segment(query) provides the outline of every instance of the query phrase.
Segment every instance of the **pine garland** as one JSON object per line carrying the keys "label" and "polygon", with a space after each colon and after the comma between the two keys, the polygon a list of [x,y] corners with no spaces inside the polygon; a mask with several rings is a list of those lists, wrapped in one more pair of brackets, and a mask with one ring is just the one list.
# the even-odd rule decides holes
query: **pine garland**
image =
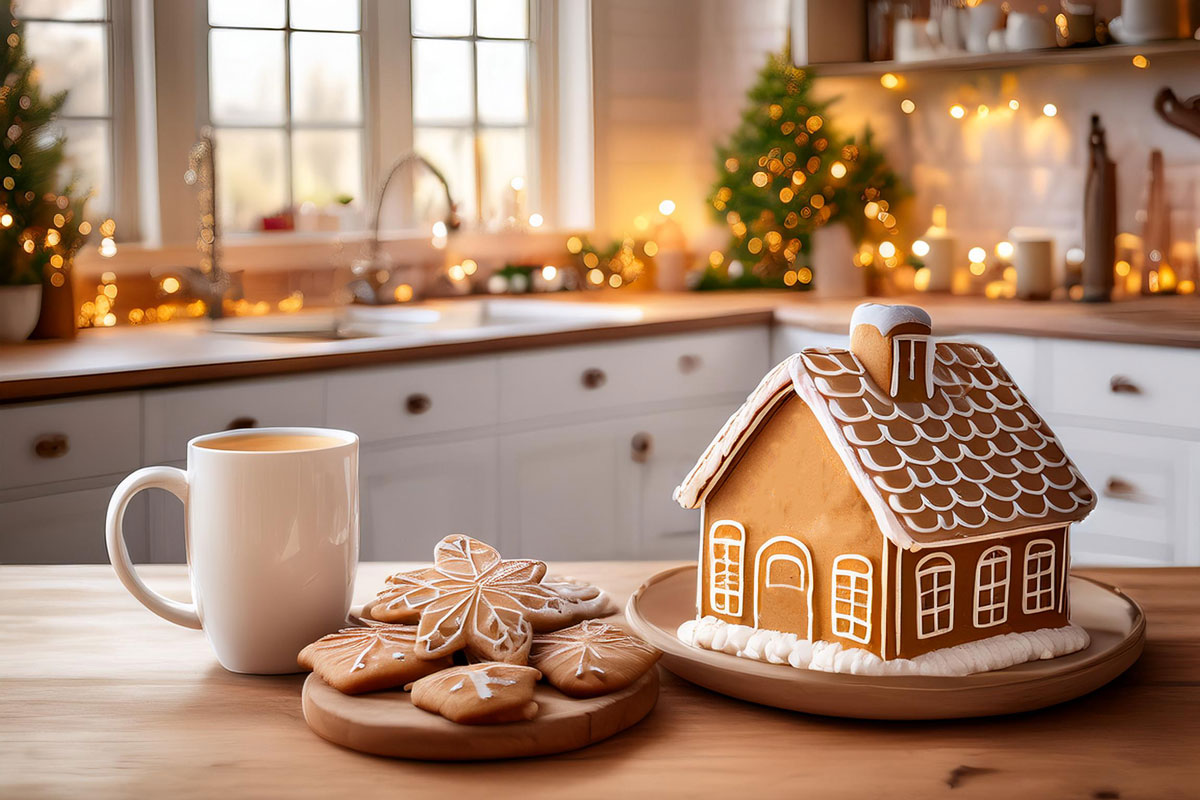
{"label": "pine garland", "polygon": [[47,266],[59,268],[67,264],[87,238],[91,226],[82,218],[86,197],[76,195],[73,180],[60,194],[59,173],[65,159],[65,140],[53,124],[67,99],[66,91],[47,96],[41,89],[34,63],[26,56],[23,25],[14,15],[12,2],[7,2],[0,18],[0,35],[4,36],[0,67],[3,83],[0,87],[0,285],[39,283]]}

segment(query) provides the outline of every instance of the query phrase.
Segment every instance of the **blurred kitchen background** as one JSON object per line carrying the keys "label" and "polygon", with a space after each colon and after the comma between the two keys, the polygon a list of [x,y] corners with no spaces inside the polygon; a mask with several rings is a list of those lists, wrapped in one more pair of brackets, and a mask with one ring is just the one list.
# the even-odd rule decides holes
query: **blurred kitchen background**
{"label": "blurred kitchen background", "polygon": [[[187,439],[217,429],[277,425],[332,425],[361,435],[364,559],[426,559],[441,536],[460,531],[495,543],[507,554],[559,559],[694,558],[698,518],[673,504],[670,491],[769,367],[803,346],[845,346],[850,309],[865,296],[925,305],[938,332],[989,345],[1048,419],[1102,499],[1095,513],[1072,533],[1076,564],[1200,564],[1200,275],[1200,0],[31,0],[20,0],[6,16],[5,80],[0,93],[0,445],[0,563],[104,562],[103,515],[113,486],[139,464],[183,464]],[[173,496],[140,494],[125,519],[134,560],[177,563],[185,557],[182,510]]]}

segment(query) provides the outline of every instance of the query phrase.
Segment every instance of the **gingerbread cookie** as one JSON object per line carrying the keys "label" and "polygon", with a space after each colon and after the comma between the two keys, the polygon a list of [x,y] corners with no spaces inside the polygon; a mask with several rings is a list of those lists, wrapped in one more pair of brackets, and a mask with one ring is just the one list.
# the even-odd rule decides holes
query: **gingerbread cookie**
{"label": "gingerbread cookie", "polygon": [[402,686],[453,664],[449,656],[432,660],[420,659],[415,656],[417,627],[408,625],[375,625],[367,627],[342,629],[306,646],[296,659],[301,667],[314,671],[327,683],[345,694],[357,694]]}
{"label": "gingerbread cookie", "polygon": [[555,621],[551,627],[549,623],[535,624],[534,628],[537,633],[556,630],[575,624],[583,620],[609,616],[617,612],[617,608],[609,596],[597,586],[568,577],[548,576],[542,580],[542,585],[554,591],[562,597],[566,602],[561,619]]}
{"label": "gingerbread cookie", "polygon": [[454,667],[422,678],[406,688],[410,690],[413,705],[426,711],[438,714],[458,724],[491,724],[530,720],[537,714],[538,704],[533,701],[534,685],[541,675],[538,670],[525,666],[491,662],[466,666]]}
{"label": "gingerbread cookie", "polygon": [[565,617],[568,603],[560,594],[540,584],[547,568],[543,562],[530,560],[503,560],[491,546],[463,535],[451,535],[442,540],[435,549],[435,566],[390,576],[371,611],[376,620],[410,622],[419,619],[416,654],[419,659],[435,659],[465,648],[476,658],[519,664],[526,663],[534,627],[551,626]]}
{"label": "gingerbread cookie", "polygon": [[587,698],[611,693],[629,686],[648,671],[662,654],[617,626],[596,620],[588,620],[574,626],[554,633],[535,636],[529,662],[542,672],[548,682],[564,694],[577,698]]}

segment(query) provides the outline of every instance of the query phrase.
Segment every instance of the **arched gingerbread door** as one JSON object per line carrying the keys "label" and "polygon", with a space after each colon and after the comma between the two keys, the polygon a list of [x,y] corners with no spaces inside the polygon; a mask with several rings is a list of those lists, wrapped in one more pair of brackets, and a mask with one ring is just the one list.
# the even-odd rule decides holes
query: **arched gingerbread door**
{"label": "arched gingerbread door", "polygon": [[757,552],[755,562],[755,600],[754,605],[755,627],[791,633],[810,640],[812,633],[812,574],[811,557],[807,548],[801,541],[789,536],[777,536],[768,540]]}

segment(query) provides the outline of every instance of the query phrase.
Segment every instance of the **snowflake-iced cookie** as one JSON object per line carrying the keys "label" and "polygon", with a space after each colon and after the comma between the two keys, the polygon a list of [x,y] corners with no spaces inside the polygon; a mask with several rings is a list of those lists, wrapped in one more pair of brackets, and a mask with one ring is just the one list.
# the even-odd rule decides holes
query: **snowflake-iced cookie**
{"label": "snowflake-iced cookie", "polygon": [[595,620],[588,620],[574,626],[554,633],[535,636],[529,662],[542,672],[549,683],[566,695],[577,698],[587,698],[611,693],[629,686],[649,670],[662,654],[617,626]]}
{"label": "snowflake-iced cookie", "polygon": [[438,714],[458,724],[494,724],[532,719],[537,714],[538,704],[533,701],[534,685],[542,674],[536,669],[525,666],[490,662],[448,669],[425,677],[408,686],[413,705],[426,711]]}
{"label": "snowflake-iced cookie", "polygon": [[551,625],[534,623],[534,628],[537,633],[561,629],[584,620],[609,616],[616,613],[618,609],[607,593],[595,585],[568,577],[554,576],[546,576],[542,581],[542,585],[556,592],[566,601],[562,616]]}
{"label": "snowflake-iced cookie", "polygon": [[493,547],[462,534],[445,537],[435,548],[435,566],[390,576],[387,587],[380,592],[371,612],[376,619],[389,622],[411,622],[419,619],[416,653],[422,659],[436,659],[464,648],[476,658],[520,664],[526,663],[534,627],[553,626],[567,614],[568,602],[561,594],[541,584],[547,565],[537,560],[503,560]]}
{"label": "snowflake-iced cookie", "polygon": [[415,656],[417,627],[409,625],[376,625],[368,627],[342,629],[306,646],[296,659],[301,667],[312,670],[327,683],[345,694],[357,694],[402,686],[453,664],[449,656],[432,660],[420,659]]}

